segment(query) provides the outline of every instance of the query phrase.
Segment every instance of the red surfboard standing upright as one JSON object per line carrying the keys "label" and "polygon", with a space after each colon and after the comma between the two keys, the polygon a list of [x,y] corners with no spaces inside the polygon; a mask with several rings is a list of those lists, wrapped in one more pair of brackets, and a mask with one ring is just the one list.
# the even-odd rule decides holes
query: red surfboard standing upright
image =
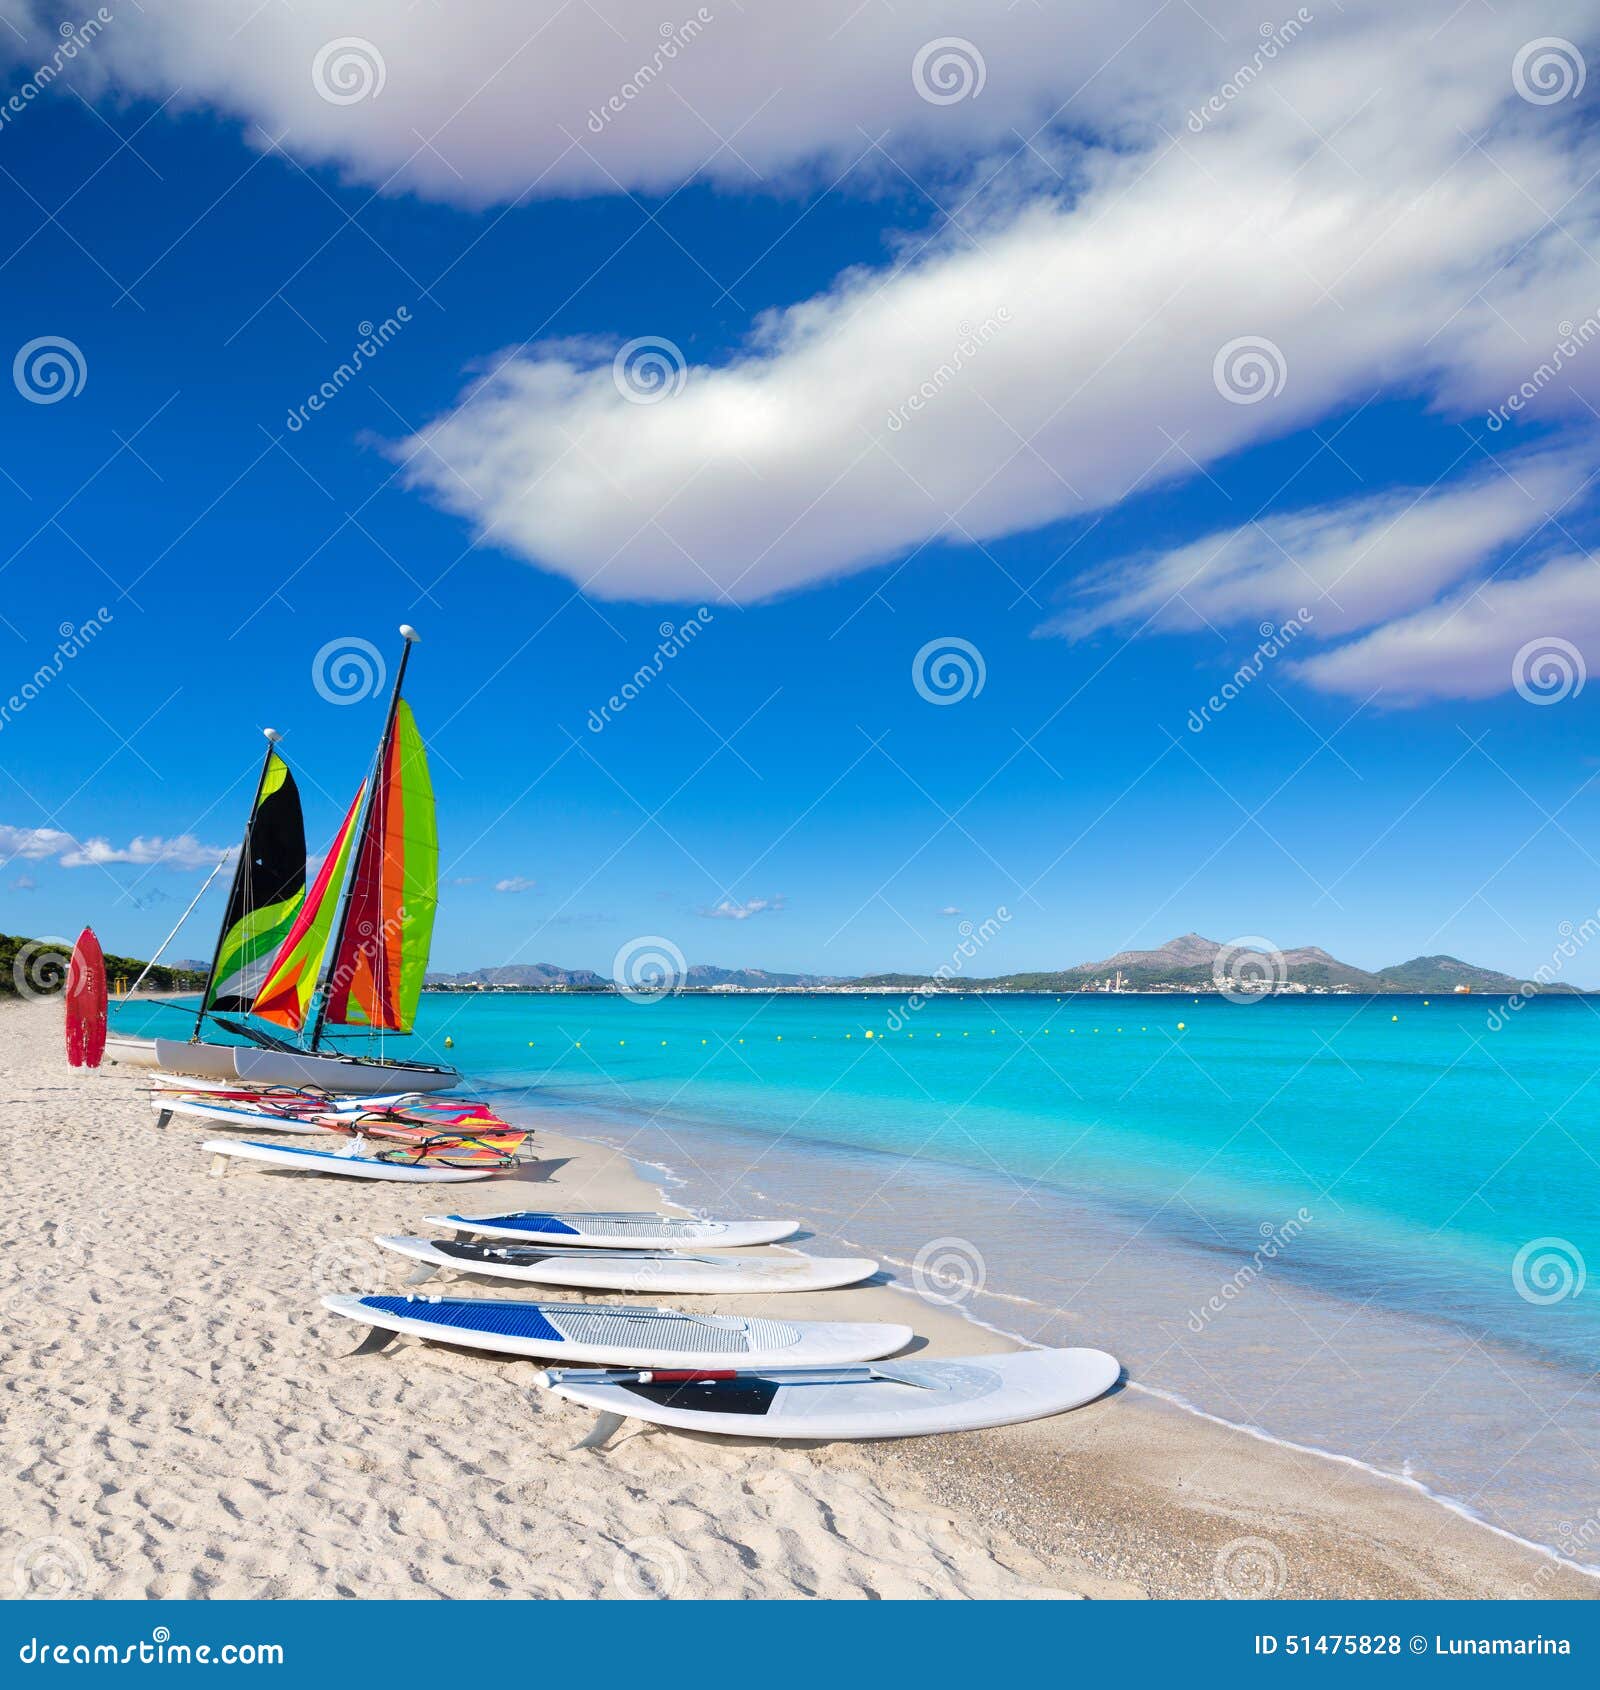
{"label": "red surfboard standing upright", "polygon": [[101,947],[91,928],[86,927],[79,936],[72,955],[65,990],[65,1025],[68,1060],[71,1066],[97,1068],[103,1059],[107,1035],[107,990],[105,964]]}

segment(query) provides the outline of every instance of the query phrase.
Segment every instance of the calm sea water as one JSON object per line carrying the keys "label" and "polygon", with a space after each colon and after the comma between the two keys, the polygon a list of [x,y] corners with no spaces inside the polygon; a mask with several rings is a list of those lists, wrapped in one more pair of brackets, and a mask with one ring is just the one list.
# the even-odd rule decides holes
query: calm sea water
{"label": "calm sea water", "polygon": [[1544,999],[1509,1012],[1503,999],[1283,998],[1253,1003],[1125,996],[937,999],[916,1010],[882,997],[684,996],[646,1005],[615,997],[428,995],[408,1050],[450,1055],[509,1110],[552,1104],[587,1111],[593,1131],[682,1182],[680,1196],[708,1208],[798,1212],[815,1228],[813,1249],[846,1246],[878,1254],[900,1279],[1028,1340],[1095,1343],[1120,1356],[1134,1380],[1224,1419],[1406,1476],[1499,1526],[1600,1568],[1600,1280],[1588,1287],[1586,1258],[1600,1270],[1600,1011],[1583,1000]]}

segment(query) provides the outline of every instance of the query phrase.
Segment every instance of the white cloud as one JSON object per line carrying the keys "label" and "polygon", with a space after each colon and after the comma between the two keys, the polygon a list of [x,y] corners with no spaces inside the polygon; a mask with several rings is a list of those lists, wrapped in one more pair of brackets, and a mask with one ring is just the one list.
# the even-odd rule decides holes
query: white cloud
{"label": "white cloud", "polygon": [[10,890],[21,892],[29,892],[37,890],[38,883],[35,877],[29,874],[20,874],[10,882]]}
{"label": "white cloud", "polygon": [[498,880],[494,886],[494,892],[506,894],[518,894],[532,891],[537,888],[537,880],[519,875]]}
{"label": "white cloud", "polygon": [[[1293,665],[1302,678],[1321,690],[1364,698],[1377,690],[1388,703],[1413,703],[1442,698],[1481,698],[1511,690],[1521,680],[1523,688],[1546,700],[1560,693],[1563,675],[1576,677],[1600,659],[1600,563],[1591,557],[1566,555],[1547,562],[1531,574],[1473,584],[1438,605],[1386,625],[1338,649]],[[1537,664],[1539,651],[1547,652],[1554,669],[1541,677]]]}
{"label": "white cloud", "polygon": [[61,830],[46,828],[21,828],[0,824],[0,862],[16,858],[36,861],[54,858],[67,868],[121,864],[169,867],[182,870],[211,869],[220,860],[231,857],[237,849],[204,844],[189,833],[172,838],[136,836],[125,846],[116,846],[101,836],[82,841]]}
{"label": "white cloud", "polygon": [[957,907],[952,905],[941,908],[937,913],[943,917],[959,917],[963,912]]}
{"label": "white cloud", "polygon": [[[1532,28],[1527,7],[1448,20],[1447,5],[1351,9],[1309,30],[1199,137],[1180,123],[1185,74],[1143,92],[1139,111],[1162,99],[1174,144],[1135,129],[1072,160],[1071,188],[977,207],[933,245],[886,272],[849,271],[824,293],[761,320],[744,351],[719,367],[691,366],[680,390],[649,404],[624,393],[609,362],[538,347],[508,358],[405,446],[410,482],[473,522],[481,539],[571,577],[600,598],[759,600],[940,541],[979,542],[1107,508],[1142,490],[1381,393],[1419,392],[1448,407],[1489,406],[1539,362],[1562,320],[1586,314],[1599,294],[1587,252],[1596,220],[1597,140],[1560,107],[1533,107],[1514,93],[1508,66]],[[1286,372],[1282,391],[1255,403],[1230,402],[1213,377],[1218,350],[1243,336],[1267,341]],[[1600,350],[1572,366],[1571,385],[1600,394]],[[1589,5],[1543,16],[1544,34]]]}
{"label": "white cloud", "polygon": [[1228,626],[1265,617],[1276,623],[1309,609],[1317,638],[1333,637],[1424,606],[1510,548],[1539,545],[1547,551],[1568,503],[1589,486],[1600,452],[1591,442],[1585,449],[1527,454],[1477,469],[1459,481],[1423,489],[1401,488],[1309,510],[1270,514],[1242,527],[1215,533],[1154,557],[1118,560],[1089,578],[1082,591],[1090,603],[1051,622],[1047,630],[1078,638],[1116,626],[1159,632]]}
{"label": "white cloud", "polygon": [[[1208,0],[1204,10],[1164,7],[1157,27],[1144,29],[1119,6],[1001,8],[986,0],[923,0],[911,9],[841,0],[757,8],[720,0],[664,11],[657,0],[604,0],[599,6],[551,0],[472,0],[471,6],[397,5],[394,0],[147,0],[117,15],[67,70],[79,86],[172,99],[169,110],[207,106],[242,119],[252,145],[269,144],[389,193],[411,192],[472,204],[622,188],[668,190],[696,176],[749,187],[805,164],[824,182],[883,135],[910,165],[930,154],[967,157],[1033,132],[1070,94],[1074,120],[1126,122],[1144,86],[1180,87],[1198,101],[1255,41],[1260,7],[1245,0]],[[986,67],[981,94],[944,105],[922,98],[913,80],[913,60],[928,41],[949,35],[971,41]],[[23,43],[3,32],[11,55],[28,66],[54,53],[56,6],[22,0]]]}
{"label": "white cloud", "polygon": [[725,898],[713,907],[699,909],[698,914],[705,918],[743,921],[760,914],[781,912],[785,907],[785,899],[781,895],[774,898],[752,898],[742,903]]}

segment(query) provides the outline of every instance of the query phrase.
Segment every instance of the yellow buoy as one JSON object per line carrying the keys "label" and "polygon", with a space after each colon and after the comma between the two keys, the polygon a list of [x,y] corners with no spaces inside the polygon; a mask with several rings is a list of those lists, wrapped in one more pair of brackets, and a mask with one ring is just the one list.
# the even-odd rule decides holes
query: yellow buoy
{"label": "yellow buoy", "polygon": [[1398,1016],[1396,1015],[1391,1015],[1391,1022],[1398,1022]]}
{"label": "yellow buoy", "polygon": [[776,1036],[777,1042],[781,1042],[783,1036],[780,1034]]}
{"label": "yellow buoy", "polygon": [[870,1039],[875,1038],[875,1032],[870,1029],[864,1033],[865,1038]]}
{"label": "yellow buoy", "polygon": [[446,1036],[444,1043],[445,1048],[453,1048],[454,1044],[453,1037]]}
{"label": "yellow buoy", "polygon": [[1185,1023],[1180,1021],[1177,1025],[1177,1030],[1181,1031],[1185,1030]]}
{"label": "yellow buoy", "polygon": [[660,1043],[662,1047],[666,1047],[667,1042],[664,1038]]}

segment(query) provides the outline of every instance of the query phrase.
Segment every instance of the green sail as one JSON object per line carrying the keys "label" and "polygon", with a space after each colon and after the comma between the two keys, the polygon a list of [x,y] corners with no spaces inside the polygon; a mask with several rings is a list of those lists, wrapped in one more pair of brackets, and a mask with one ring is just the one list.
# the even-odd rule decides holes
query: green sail
{"label": "green sail", "polygon": [[242,847],[243,860],[235,880],[215,966],[207,988],[204,1011],[248,1013],[271,962],[301,906],[305,893],[306,850],[300,796],[287,764],[275,752],[268,756]]}

